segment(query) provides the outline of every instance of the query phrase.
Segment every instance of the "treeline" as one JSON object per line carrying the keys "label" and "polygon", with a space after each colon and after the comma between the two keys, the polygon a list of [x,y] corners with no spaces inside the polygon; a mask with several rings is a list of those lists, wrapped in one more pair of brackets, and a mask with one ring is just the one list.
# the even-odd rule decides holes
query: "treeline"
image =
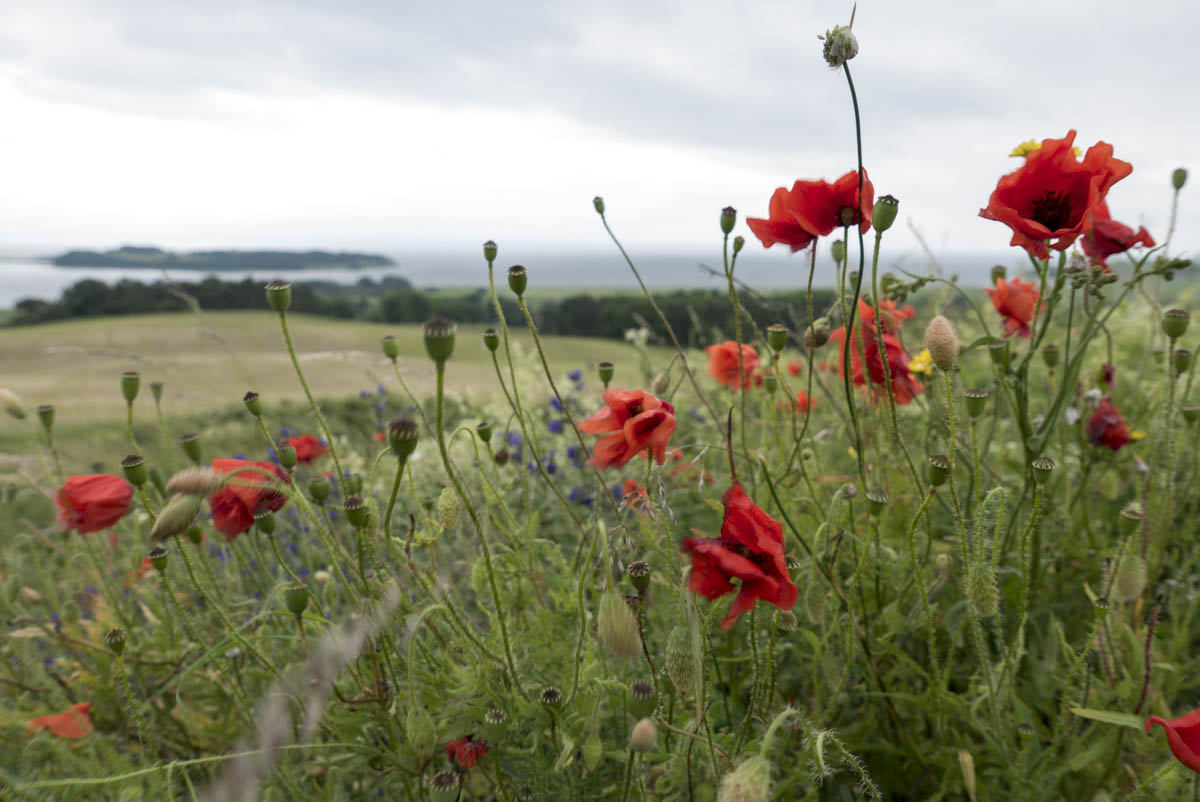
{"label": "treeline", "polygon": [[[226,282],[212,276],[196,283],[144,283],[126,279],[111,285],[88,278],[67,287],[58,301],[25,299],[18,302],[9,324],[24,325],[81,317],[184,311],[196,305],[205,310],[265,309],[261,280]],[[386,278],[379,282],[365,278],[351,286],[312,281],[293,283],[293,312],[374,322],[419,323],[440,314],[464,324],[495,324],[494,310],[486,290],[416,290],[403,279]],[[529,304],[541,333],[621,339],[626,331],[646,323],[660,340],[666,337],[657,314],[643,295],[580,293],[556,299],[535,299]],[[655,294],[655,301],[682,342],[693,345],[724,336],[732,329],[731,307],[725,290],[667,290]],[[804,291],[742,294],[742,305],[761,327],[780,321],[797,330],[807,317]],[[503,291],[500,301],[509,324],[523,326],[522,313],[510,293]],[[825,314],[833,300],[832,292],[816,290],[812,301],[817,315]]]}

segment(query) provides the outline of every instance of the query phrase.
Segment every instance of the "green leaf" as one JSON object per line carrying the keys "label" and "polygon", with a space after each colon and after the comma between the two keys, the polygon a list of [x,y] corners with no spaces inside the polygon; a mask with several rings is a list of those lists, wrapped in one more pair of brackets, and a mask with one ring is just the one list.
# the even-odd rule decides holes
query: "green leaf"
{"label": "green leaf", "polygon": [[964,355],[980,347],[988,345],[993,339],[991,336],[982,336],[977,339],[967,346],[960,352],[960,356]]}
{"label": "green leaf", "polygon": [[1143,720],[1137,716],[1130,714],[1086,708],[1071,708],[1072,714],[1084,718],[1110,724],[1138,729],[1142,729],[1144,725]]}

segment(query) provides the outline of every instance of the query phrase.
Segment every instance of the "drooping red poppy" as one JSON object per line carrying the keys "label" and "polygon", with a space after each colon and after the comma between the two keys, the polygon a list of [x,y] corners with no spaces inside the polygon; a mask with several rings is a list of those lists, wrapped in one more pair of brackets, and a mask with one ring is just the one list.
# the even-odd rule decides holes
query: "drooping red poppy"
{"label": "drooping red poppy", "polygon": [[1131,441],[1127,426],[1119,410],[1111,403],[1109,397],[1104,397],[1088,422],[1087,435],[1089,442],[1094,445],[1103,445],[1116,452]]}
{"label": "drooping red poppy", "polygon": [[1021,167],[1000,179],[985,208],[980,210],[980,216],[1004,223],[1013,230],[1011,245],[1024,247],[1031,255],[1043,259],[1049,258],[1048,246],[1064,251],[1084,232],[1091,229],[1094,210],[1104,201],[1110,186],[1132,173],[1132,164],[1113,158],[1113,147],[1101,141],[1089,148],[1081,162],[1074,154],[1073,147],[1076,131],[1071,129],[1063,139],[1044,139],[1041,146],[1027,155]]}
{"label": "drooping red poppy", "polygon": [[640,454],[647,453],[661,465],[665,461],[667,443],[677,427],[673,406],[649,393],[639,390],[610,389],[603,393],[604,408],[578,424],[580,431],[590,434],[605,434],[596,442],[591,463],[602,469],[610,466],[621,467]]}
{"label": "drooping red poppy", "polygon": [[625,480],[622,486],[622,500],[629,500],[625,502],[629,507],[640,508],[645,504],[649,497],[646,488],[639,482],[631,478]]}
{"label": "drooping red poppy", "polygon": [[1107,257],[1124,252],[1135,246],[1154,247],[1156,243],[1144,226],[1135,231],[1129,226],[1112,219],[1106,203],[1102,201],[1093,210],[1091,231],[1085,233],[1081,241],[1082,250],[1094,263],[1108,270]]}
{"label": "drooping red poppy", "polygon": [[56,518],[63,530],[87,533],[103,530],[120,520],[128,509],[132,498],[133,488],[124,478],[108,474],[70,475],[56,493]]}
{"label": "drooping red poppy", "polygon": [[[880,327],[884,333],[882,339],[892,385],[892,394],[897,404],[906,405],[923,392],[923,386],[908,368],[911,358],[903,347],[898,335],[901,322],[914,316],[916,311],[910,306],[897,307],[894,301],[886,300],[881,303]],[[850,349],[852,380],[856,386],[866,386],[866,376],[870,377],[872,390],[877,398],[887,399],[886,379],[875,324],[875,311],[873,306],[859,299],[859,322],[852,333]],[[839,370],[845,373],[845,325],[831,332],[830,340],[838,342]],[[865,373],[863,367],[864,357],[866,365]]]}
{"label": "drooping red poppy", "polygon": [[89,714],[92,703],[85,702],[73,705],[61,713],[45,715],[33,719],[26,724],[30,732],[34,732],[47,729],[56,736],[67,739],[81,739],[93,731],[93,727]]}
{"label": "drooping red poppy", "polygon": [[478,761],[486,755],[487,749],[486,740],[474,740],[473,735],[469,735],[449,742],[446,747],[448,756],[451,761],[456,762],[462,769],[472,769]]}
{"label": "drooping red poppy", "polygon": [[734,590],[732,579],[740,579],[740,588],[729,613],[720,624],[724,628],[731,627],[742,613],[750,610],[759,599],[789,611],[796,602],[798,591],[787,572],[781,523],[773,519],[752,501],[736,482],[722,497],[725,509],[720,538],[691,537],[683,539],[680,550],[692,556],[692,569],[688,584],[689,590],[714,600]]}
{"label": "drooping red poppy", "polygon": [[799,251],[814,241],[815,236],[798,223],[789,209],[790,191],[783,187],[778,187],[769,201],[768,218],[747,218],[746,223],[765,248],[769,248],[776,244],[785,244],[794,252]]}
{"label": "drooping red poppy", "polygon": [[985,288],[985,292],[989,295],[995,310],[1003,316],[1006,329],[1006,336],[1016,335],[1028,339],[1031,335],[1030,324],[1034,317],[1038,302],[1039,293],[1034,284],[1015,278],[1011,279],[997,278],[994,288]]}
{"label": "drooping red poppy", "polygon": [[1167,721],[1158,716],[1150,716],[1145,723],[1145,730],[1148,734],[1154,724],[1164,728],[1170,750],[1178,761],[1195,772],[1200,772],[1200,708],[1181,717]]}
{"label": "drooping red poppy", "polygon": [[301,435],[303,436],[289,438],[287,442],[294,448],[299,464],[310,464],[315,458],[329,454],[330,450],[321,440],[312,435]]}
{"label": "drooping red poppy", "polygon": [[256,513],[266,510],[277,511],[286,503],[286,496],[267,487],[246,486],[242,483],[270,483],[269,473],[285,482],[289,482],[286,473],[278,466],[268,462],[256,462],[240,459],[214,459],[211,466],[213,471],[223,474],[229,474],[240,469],[256,467],[263,471],[251,470],[240,472],[228,485],[208,498],[215,527],[229,542],[252,527]]}
{"label": "drooping red poppy", "polygon": [[723,343],[706,347],[705,350],[709,357],[709,375],[716,379],[718,383],[733,389],[750,387],[755,381],[759,362],[756,350],[745,342],[741,346],[741,368],[745,372],[739,382],[738,344],[732,340]]}

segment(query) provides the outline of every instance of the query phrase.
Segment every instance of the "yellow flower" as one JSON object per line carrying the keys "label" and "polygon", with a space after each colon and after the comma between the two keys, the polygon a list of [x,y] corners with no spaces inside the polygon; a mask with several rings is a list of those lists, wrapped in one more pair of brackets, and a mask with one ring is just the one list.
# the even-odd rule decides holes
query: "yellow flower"
{"label": "yellow flower", "polygon": [[857,458],[857,451],[853,446],[849,446],[847,450],[849,456],[853,458]]}
{"label": "yellow flower", "polygon": [[917,356],[912,359],[908,365],[908,369],[913,373],[920,374],[932,375],[933,371],[933,361],[930,353],[928,349],[923,349]]}
{"label": "yellow flower", "polygon": [[[1031,139],[1023,142],[1016,146],[1009,155],[1011,157],[1025,157],[1042,147],[1039,141]],[[1079,148],[1072,146],[1074,156],[1078,158],[1083,153]]]}
{"label": "yellow flower", "polygon": [[1146,437],[1146,432],[1142,430],[1138,429],[1130,432],[1130,439],[1135,442],[1140,440]]}

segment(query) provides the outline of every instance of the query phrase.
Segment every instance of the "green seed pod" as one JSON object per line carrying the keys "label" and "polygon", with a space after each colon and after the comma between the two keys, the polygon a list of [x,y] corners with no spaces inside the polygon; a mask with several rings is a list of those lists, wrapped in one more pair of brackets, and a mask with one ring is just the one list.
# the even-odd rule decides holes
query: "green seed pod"
{"label": "green seed pod", "polygon": [[483,718],[482,733],[485,740],[492,744],[500,742],[506,733],[508,720],[507,714],[501,708],[492,708],[486,712]]}
{"label": "green seed pod", "polygon": [[331,488],[331,482],[325,475],[319,475],[308,482],[308,491],[310,498],[319,505],[323,504],[330,494]]}
{"label": "green seed pod", "polygon": [[164,387],[164,383],[160,381],[154,381],[149,384],[152,395],[156,402],[160,402],[162,397]]}
{"label": "green seed pod", "polygon": [[500,344],[500,338],[499,334],[495,328],[488,328],[483,333],[483,341],[489,352],[496,352]]}
{"label": "green seed pod", "polygon": [[774,351],[778,353],[786,347],[788,339],[788,329],[782,324],[777,323],[770,325],[767,329],[767,339],[769,347]]}
{"label": "green seed pod", "polygon": [[773,394],[778,390],[779,382],[778,377],[773,373],[769,373],[762,376],[762,380],[764,389],[768,394]]}
{"label": "green seed pod", "polygon": [[432,755],[436,741],[435,723],[429,713],[421,705],[413,705],[407,712],[404,728],[405,737],[410,749],[417,758],[424,760]]}
{"label": "green seed pod", "polygon": [[1007,277],[1007,269],[1002,265],[996,265],[991,268],[990,273],[992,284],[995,285],[1000,280],[1005,280]]}
{"label": "green seed pod", "polygon": [[732,207],[728,206],[721,210],[720,219],[720,228],[723,234],[727,235],[731,233],[736,224],[737,215],[736,210]]}
{"label": "green seed pod", "polygon": [[485,259],[489,264],[495,261],[497,257],[498,249],[497,245],[493,240],[489,240],[483,244],[483,252]]}
{"label": "green seed pod", "polygon": [[477,425],[476,430],[480,440],[486,443],[490,442],[492,435],[492,429],[490,423],[483,421]]}
{"label": "green seed pod", "polygon": [[151,563],[154,569],[161,573],[165,571],[168,559],[168,552],[166,548],[160,545],[155,547],[150,550],[147,556]]}
{"label": "green seed pod", "polygon": [[1200,405],[1190,404],[1182,407],[1181,412],[1184,419],[1188,424],[1192,424],[1196,422],[1197,419],[1200,419]]}
{"label": "green seed pod", "polygon": [[197,465],[201,461],[202,449],[198,434],[192,433],[181,435],[180,442],[183,452]]}
{"label": "green seed pod", "polygon": [[560,689],[556,686],[548,686],[543,689],[539,695],[539,699],[543,707],[552,712],[560,709],[562,705],[564,697]]}
{"label": "green seed pod", "polygon": [[398,459],[405,459],[412,454],[416,447],[419,436],[419,429],[417,424],[411,419],[404,417],[398,417],[390,422],[388,428],[388,439],[390,447]]}
{"label": "green seed pod", "polygon": [[125,478],[135,487],[140,488],[145,484],[148,478],[148,470],[145,464],[145,459],[142,455],[132,454],[122,460],[121,465]]}
{"label": "green seed pod", "polygon": [[692,647],[691,634],[686,626],[677,626],[669,633],[666,651],[666,672],[680,695],[687,696],[692,692],[698,672],[695,654]]}
{"label": "green seed pod", "polygon": [[846,249],[845,242],[839,239],[834,241],[831,243],[830,250],[831,256],[834,261],[839,264],[845,260],[846,256]]}
{"label": "green seed pod", "polygon": [[436,505],[438,514],[443,527],[447,532],[457,527],[460,517],[461,507],[460,499],[454,490],[449,487],[444,487],[438,496]]}
{"label": "green seed pod", "polygon": [[874,518],[878,518],[882,513],[888,501],[888,496],[884,491],[880,490],[866,492],[865,496],[867,501],[869,514]]}
{"label": "green seed pod", "polygon": [[629,687],[629,712],[635,718],[640,719],[652,715],[657,706],[657,699],[654,686],[651,682],[642,680],[632,683]]}
{"label": "green seed pod", "polygon": [[1035,480],[1039,486],[1044,486],[1048,480],[1055,467],[1055,462],[1051,459],[1047,457],[1039,457],[1034,459],[1031,463]]}
{"label": "green seed pod", "polygon": [[290,471],[296,466],[298,459],[295,449],[290,443],[277,443],[277,456],[281,465],[285,470]]}
{"label": "green seed pod", "polygon": [[1191,350],[1181,348],[1174,351],[1174,364],[1175,374],[1177,377],[1187,371],[1191,363],[1192,355]]}
{"label": "green seed pod", "polygon": [[1008,372],[1011,361],[1009,342],[1001,338],[994,338],[989,345],[989,353],[994,364],[999,368],[1002,373]]}
{"label": "green seed pod", "polygon": [[605,204],[603,199],[600,195],[593,198],[593,204],[595,211],[601,215],[604,215],[605,211]]}
{"label": "green seed pod", "polygon": [[651,751],[655,748],[657,740],[657,729],[653,721],[648,718],[642,718],[633,727],[630,738],[630,746],[633,751],[641,753],[646,753]]}
{"label": "green seed pod", "polygon": [[643,593],[650,585],[652,569],[648,562],[640,560],[630,563],[627,568],[627,572],[631,582],[634,587],[639,593]]}
{"label": "green seed pod", "polygon": [[1137,599],[1142,593],[1146,585],[1147,575],[1145,562],[1138,554],[1126,553],[1122,557],[1113,574],[1111,590],[1111,596],[1121,602],[1131,602]]}
{"label": "green seed pod", "polygon": [[1142,524],[1145,519],[1145,512],[1142,504],[1138,501],[1134,500],[1125,505],[1119,513],[1119,522],[1122,535],[1128,536],[1137,530]]}
{"label": "green seed pod", "polygon": [[888,230],[894,223],[898,214],[898,200],[890,195],[885,195],[876,200],[872,214],[873,226],[878,233]]}
{"label": "green seed pod", "polygon": [[204,537],[203,530],[198,526],[193,526],[185,530],[185,535],[189,541],[195,545],[199,545],[203,541]]}
{"label": "green seed pod", "polygon": [[1182,338],[1186,333],[1190,319],[1190,313],[1184,309],[1174,308],[1166,311],[1163,316],[1162,325],[1162,329],[1168,338],[1175,339]]}
{"label": "green seed pod", "polygon": [[1053,368],[1058,364],[1060,356],[1060,349],[1057,344],[1051,343],[1044,346],[1041,351],[1042,358],[1047,367]]}
{"label": "green seed pod", "polygon": [[613,363],[606,361],[598,363],[597,370],[598,376],[606,389],[609,383],[612,379],[614,374],[614,367]]}
{"label": "green seed pod", "polygon": [[641,656],[641,641],[636,617],[622,597],[610,589],[602,595],[597,615],[596,625],[598,638],[603,646],[614,656],[621,659],[633,659]]}
{"label": "green seed pod", "polygon": [[269,510],[262,510],[254,515],[255,524],[259,531],[264,534],[270,535],[274,533],[276,529],[276,521],[274,513]]}
{"label": "green seed pod", "polygon": [[387,359],[395,362],[399,355],[399,347],[398,342],[393,335],[387,335],[382,338],[380,342],[382,351]]}
{"label": "green seed pod", "polygon": [[302,583],[297,582],[289,585],[284,592],[285,600],[285,604],[290,613],[297,618],[300,618],[308,606],[309,600],[309,592],[307,586]]}
{"label": "green seed pod", "polygon": [[997,614],[999,607],[999,592],[994,571],[989,563],[985,562],[970,572],[968,587],[968,601],[975,613],[982,618],[987,618]]}
{"label": "green seed pod", "polygon": [[733,771],[726,774],[722,780],[716,802],[768,802],[771,798],[771,766],[768,760],[760,754],[756,754],[744,761]]}
{"label": "green seed pod", "polygon": [[457,771],[451,770],[446,770],[436,773],[430,781],[429,792],[430,802],[454,802],[459,798],[461,777]]}
{"label": "green seed pod", "polygon": [[733,240],[733,251],[736,256],[744,247],[745,243],[745,239],[742,235],[737,235]]}
{"label": "green seed pod", "polygon": [[47,432],[51,431],[53,427],[55,416],[55,407],[51,404],[44,404],[37,407],[36,412],[43,427]]}
{"label": "green seed pod", "polygon": [[273,310],[282,315],[286,313],[290,307],[292,299],[292,288],[290,283],[280,280],[274,280],[265,285],[266,296],[268,304]]}
{"label": "green seed pod", "polygon": [[243,401],[248,411],[256,418],[261,417],[262,413],[262,405],[259,393],[253,391],[249,391],[243,396]]}
{"label": "green seed pod", "polygon": [[949,458],[944,454],[935,454],[928,457],[928,462],[929,466],[928,473],[929,482],[934,487],[938,487],[944,484],[949,476],[949,472],[951,465]]}
{"label": "green seed pod", "polygon": [[365,502],[360,496],[350,496],[345,501],[343,507],[344,512],[349,523],[357,528],[361,527],[367,522],[369,511]]}
{"label": "green seed pod", "polygon": [[423,335],[425,347],[428,355],[436,364],[441,365],[451,358],[454,350],[457,327],[456,323],[443,316],[437,316],[425,322],[423,326]]}
{"label": "green seed pod", "polygon": [[125,649],[126,637],[124,630],[117,628],[113,628],[108,631],[104,637],[106,643],[114,655],[121,655]]}
{"label": "green seed pod", "polygon": [[200,514],[204,501],[204,497],[189,495],[174,495],[159,513],[150,531],[149,536],[151,540],[161,540],[184,532],[190,527]]}
{"label": "green seed pod", "polygon": [[525,267],[520,265],[515,265],[508,268],[507,275],[508,284],[512,292],[519,297],[523,296],[526,289],[528,280],[527,271]]}
{"label": "green seed pod", "polygon": [[1172,174],[1171,180],[1173,188],[1177,191],[1181,190],[1184,186],[1188,177],[1188,171],[1184,168],[1181,167],[1174,170]]}
{"label": "green seed pod", "polygon": [[138,395],[140,384],[140,376],[138,372],[134,371],[127,371],[122,374],[120,382],[122,393],[127,403],[132,404]]}

